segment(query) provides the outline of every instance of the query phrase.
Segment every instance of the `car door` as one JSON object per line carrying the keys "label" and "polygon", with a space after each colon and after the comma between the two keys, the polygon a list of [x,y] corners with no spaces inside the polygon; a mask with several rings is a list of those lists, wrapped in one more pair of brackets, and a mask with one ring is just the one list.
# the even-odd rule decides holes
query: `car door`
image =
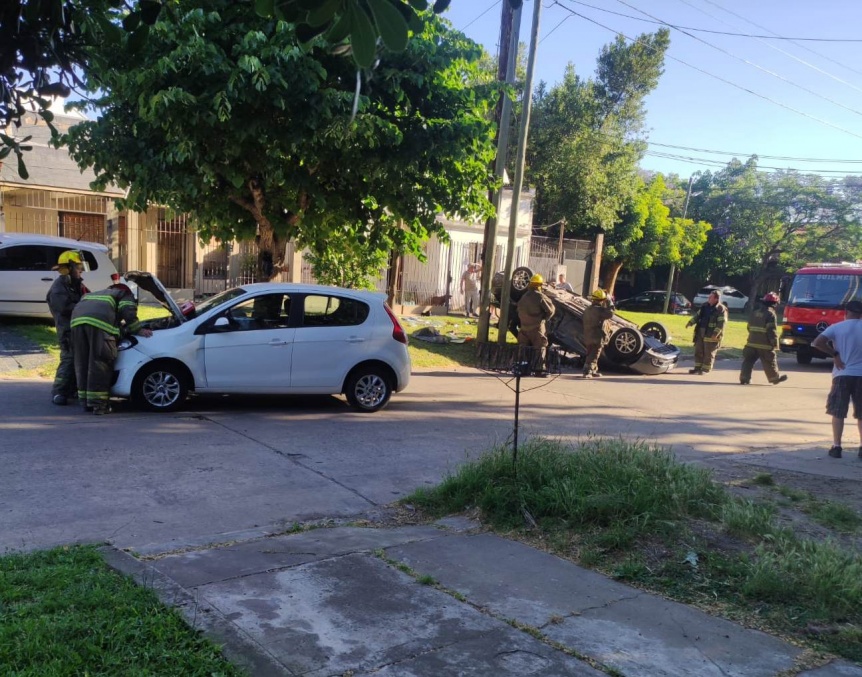
{"label": "car door", "polygon": [[0,312],[21,315],[41,315],[50,314],[46,300],[47,293],[58,273],[50,269],[56,264],[59,252],[48,246],[31,244],[21,244],[0,248]]}
{"label": "car door", "polygon": [[361,300],[333,293],[329,294],[307,294],[302,301],[302,317],[296,329],[291,385],[291,389],[309,392],[340,392],[343,380],[350,369],[368,356],[373,349],[373,325],[370,306]]}
{"label": "car door", "polygon": [[268,293],[257,295],[230,306],[214,317],[204,328],[205,338],[203,343],[206,389],[219,392],[273,393],[289,391],[295,331],[290,325],[291,296],[285,293]]}

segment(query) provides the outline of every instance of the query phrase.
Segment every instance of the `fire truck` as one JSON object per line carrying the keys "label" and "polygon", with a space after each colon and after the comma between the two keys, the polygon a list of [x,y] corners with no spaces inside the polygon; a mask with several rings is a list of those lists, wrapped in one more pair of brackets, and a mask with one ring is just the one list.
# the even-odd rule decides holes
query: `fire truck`
{"label": "fire truck", "polygon": [[844,304],[853,299],[862,300],[862,263],[810,263],[795,273],[784,310],[780,346],[781,352],[796,353],[798,364],[809,364],[813,358],[827,358],[825,354],[809,346],[817,335],[831,325],[845,319]]}

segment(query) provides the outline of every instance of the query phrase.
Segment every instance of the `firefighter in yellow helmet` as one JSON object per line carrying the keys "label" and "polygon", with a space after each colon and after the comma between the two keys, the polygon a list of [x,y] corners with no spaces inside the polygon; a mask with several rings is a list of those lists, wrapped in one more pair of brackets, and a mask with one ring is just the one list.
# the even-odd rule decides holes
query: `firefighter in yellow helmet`
{"label": "firefighter in yellow helmet", "polygon": [[747,386],[750,382],[754,365],[759,358],[768,381],[773,385],[786,381],[788,375],[779,375],[777,356],[779,348],[779,336],[777,318],[774,308],[779,301],[779,296],[774,292],[769,292],[762,298],[760,302],[750,314],[748,322],[748,339],[743,351],[743,360],[740,373],[740,383]]}
{"label": "firefighter in yellow helmet", "polygon": [[702,305],[685,326],[695,326],[693,341],[694,345],[694,367],[689,370],[690,374],[702,375],[711,371],[713,366],[716,354],[720,346],[725,324],[728,316],[727,309],[720,301],[720,292],[714,289],[710,294],[706,303]]}
{"label": "firefighter in yellow helmet", "polygon": [[92,410],[97,415],[109,413],[109,393],[117,352],[116,339],[123,334],[137,334],[147,337],[152,336],[152,330],[143,327],[137,317],[137,303],[129,287],[121,283],[115,283],[107,289],[85,295],[73,311],[71,324],[79,402],[88,410]]}
{"label": "firefighter in yellow helmet", "polygon": [[531,362],[531,368],[534,374],[540,376],[545,376],[547,372],[545,366],[545,355],[548,342],[545,323],[555,314],[554,304],[542,293],[541,289],[544,283],[544,278],[539,274],[534,274],[530,280],[529,287],[517,303],[517,310],[519,322],[518,343],[522,346],[538,349],[538,353]]}
{"label": "firefighter in yellow helmet", "polygon": [[590,296],[592,303],[583,313],[584,342],[587,352],[582,376],[587,379],[602,376],[598,369],[598,363],[604,347],[607,343],[610,330],[609,321],[613,316],[613,311],[611,300],[605,291],[599,288],[592,292]]}
{"label": "firefighter in yellow helmet", "polygon": [[61,253],[55,267],[59,274],[49,289],[46,299],[54,320],[60,349],[60,360],[52,387],[52,403],[65,406],[70,398],[77,396],[77,391],[72,344],[71,317],[73,310],[84,294],[88,292],[82,280],[82,260],[79,251],[68,250]]}

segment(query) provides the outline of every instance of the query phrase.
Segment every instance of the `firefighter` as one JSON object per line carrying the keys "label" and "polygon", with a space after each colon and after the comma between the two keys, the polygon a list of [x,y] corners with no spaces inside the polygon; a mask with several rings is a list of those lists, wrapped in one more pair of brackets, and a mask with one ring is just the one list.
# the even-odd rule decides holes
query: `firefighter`
{"label": "firefighter", "polygon": [[536,274],[531,277],[528,289],[517,303],[517,310],[519,322],[518,339],[519,345],[539,349],[538,359],[531,359],[532,370],[535,375],[544,377],[547,373],[545,367],[545,353],[548,343],[545,324],[555,313],[554,304],[540,291],[545,279],[540,274]]}
{"label": "firefighter", "polygon": [[152,330],[143,327],[137,317],[137,303],[129,287],[124,284],[117,283],[104,290],[86,294],[73,310],[71,322],[73,350],[79,402],[88,410],[100,415],[109,413],[109,391],[113,374],[113,365],[117,355],[116,339],[124,334],[138,334],[145,337],[152,336]]}
{"label": "firefighter", "polygon": [[66,405],[69,399],[77,395],[72,345],[71,319],[72,311],[83,295],[88,292],[81,277],[82,267],[80,252],[70,250],[61,253],[55,268],[60,273],[52,284],[45,298],[54,320],[60,349],[60,360],[52,387],[52,402],[57,405]]}
{"label": "firefighter", "polygon": [[727,309],[721,302],[719,290],[713,290],[709,296],[707,302],[703,304],[685,326],[695,326],[693,341],[694,345],[694,368],[689,370],[689,373],[698,375],[709,373],[712,369],[717,351],[720,346],[724,328],[727,318]]}
{"label": "firefighter", "polygon": [[760,359],[763,368],[768,381],[774,385],[787,380],[787,375],[779,375],[777,356],[779,348],[779,339],[777,318],[774,308],[779,301],[779,295],[774,292],[768,292],[761,300],[750,315],[748,322],[748,339],[743,351],[743,359],[740,375],[740,384],[745,385],[750,384],[754,364]]}
{"label": "firefighter", "polygon": [[592,303],[583,313],[584,343],[587,351],[583,371],[583,377],[587,379],[603,375],[598,371],[598,362],[608,340],[609,328],[608,322],[613,316],[613,309],[611,299],[603,289],[597,288],[590,296]]}

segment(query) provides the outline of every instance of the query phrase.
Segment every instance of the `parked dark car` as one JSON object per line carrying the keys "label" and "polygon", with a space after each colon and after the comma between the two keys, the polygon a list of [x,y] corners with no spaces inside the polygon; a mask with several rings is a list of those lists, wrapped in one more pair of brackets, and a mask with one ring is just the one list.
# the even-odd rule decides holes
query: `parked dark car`
{"label": "parked dark car", "polygon": [[[670,338],[665,327],[657,322],[647,322],[641,327],[615,314],[610,321],[613,327],[611,337],[602,357],[602,365],[616,367],[624,367],[641,374],[652,375],[666,373],[676,366],[680,353],[679,348],[667,342]],[[560,347],[567,352],[584,357],[586,352],[583,336],[583,312],[592,304],[590,300],[577,294],[555,289],[552,285],[544,284],[541,291],[554,303],[556,313],[547,324],[549,342]],[[518,324],[516,304],[528,287],[533,273],[528,267],[520,267],[513,271],[510,295],[509,329],[517,336]],[[492,281],[492,291],[498,304],[501,297],[504,274],[498,271]]]}
{"label": "parked dark car", "polygon": [[[642,312],[663,312],[667,292],[662,290],[655,290],[641,293],[629,298],[619,301],[616,305],[616,309]],[[691,314],[692,304],[686,297],[678,293],[674,293],[671,297],[671,301],[668,308],[668,312],[674,314]]]}

